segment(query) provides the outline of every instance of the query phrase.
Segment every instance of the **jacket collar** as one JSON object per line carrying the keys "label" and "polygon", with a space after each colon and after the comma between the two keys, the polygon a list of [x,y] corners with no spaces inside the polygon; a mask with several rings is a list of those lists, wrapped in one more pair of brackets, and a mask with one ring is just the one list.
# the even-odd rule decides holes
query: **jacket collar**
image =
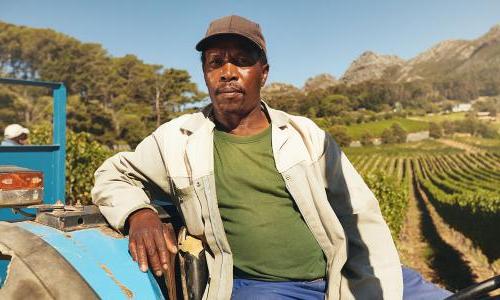
{"label": "jacket collar", "polygon": [[[212,128],[215,126],[213,120],[213,105],[209,104],[200,111],[192,115],[182,124],[181,129],[186,131],[190,133],[194,133],[204,125],[208,123]],[[283,112],[270,108],[268,104],[265,101],[261,100],[261,104],[264,109],[268,114],[271,120],[271,124],[278,128],[282,129],[288,125],[289,121],[289,117]]]}
{"label": "jacket collar", "polygon": [[261,100],[262,105],[265,110],[268,114],[271,120],[271,124],[278,128],[282,129],[287,126],[288,122],[289,124],[289,119],[288,115],[281,111],[276,110],[269,107],[267,103],[265,101]]}

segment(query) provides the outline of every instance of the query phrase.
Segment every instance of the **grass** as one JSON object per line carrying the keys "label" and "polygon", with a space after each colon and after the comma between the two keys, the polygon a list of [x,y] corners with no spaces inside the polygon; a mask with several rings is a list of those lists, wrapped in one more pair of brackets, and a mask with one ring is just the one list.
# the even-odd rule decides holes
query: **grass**
{"label": "grass", "polygon": [[500,116],[497,116],[496,120],[489,123],[489,125],[493,127],[493,128],[497,130],[496,131],[500,133]]}
{"label": "grass", "polygon": [[419,121],[430,122],[434,122],[439,123],[445,121],[452,121],[461,120],[465,119],[466,113],[464,112],[456,112],[458,113],[440,114],[433,115],[419,116],[411,117],[408,119]]}
{"label": "grass", "polygon": [[[444,121],[453,121],[462,120],[466,118],[466,112],[459,112],[455,113],[452,113],[439,115],[431,115],[421,116],[409,117],[409,119],[418,121],[429,122],[433,122],[440,123]],[[486,124],[487,123],[498,131],[500,131],[500,119],[499,117],[494,121],[486,121]]]}
{"label": "grass", "polygon": [[382,132],[386,129],[391,127],[393,123],[397,123],[405,130],[409,133],[423,131],[428,130],[428,122],[403,118],[394,118],[392,119],[384,120],[367,123],[350,125],[351,126],[346,126],[347,134],[354,139],[360,139],[363,134],[369,133],[373,136],[377,137],[381,136]]}
{"label": "grass", "polygon": [[477,137],[453,137],[453,140],[479,148],[490,151],[500,151],[500,140],[499,138],[493,139],[489,139]]}
{"label": "grass", "polygon": [[412,156],[424,154],[447,154],[463,152],[463,150],[452,148],[437,141],[433,140],[423,140],[423,141],[400,144],[383,145],[377,146],[353,147],[348,147],[342,148],[348,157],[351,155],[371,155],[375,154],[401,156]]}

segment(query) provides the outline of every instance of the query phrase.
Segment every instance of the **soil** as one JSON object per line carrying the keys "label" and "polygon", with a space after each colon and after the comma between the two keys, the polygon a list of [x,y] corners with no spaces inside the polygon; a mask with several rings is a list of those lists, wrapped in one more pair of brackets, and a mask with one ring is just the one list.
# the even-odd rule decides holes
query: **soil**
{"label": "soil", "polygon": [[437,139],[437,141],[448,146],[466,151],[467,152],[476,153],[481,151],[482,150],[478,148],[471,145],[470,145],[453,140],[445,139]]}
{"label": "soil", "polygon": [[479,249],[474,247],[472,241],[462,234],[448,226],[436,211],[426,194],[420,187],[418,181],[412,178],[411,190],[406,221],[399,240],[398,248],[403,264],[416,270],[422,274],[425,279],[454,292],[481,281],[499,274],[498,265],[489,264],[487,258]]}
{"label": "soil", "polygon": [[405,224],[400,234],[400,240],[399,238],[398,248],[402,264],[416,270],[428,281],[438,283],[439,278],[429,264],[430,248],[423,236],[421,228],[422,214],[418,208],[416,200],[414,196],[414,192],[411,188]]}

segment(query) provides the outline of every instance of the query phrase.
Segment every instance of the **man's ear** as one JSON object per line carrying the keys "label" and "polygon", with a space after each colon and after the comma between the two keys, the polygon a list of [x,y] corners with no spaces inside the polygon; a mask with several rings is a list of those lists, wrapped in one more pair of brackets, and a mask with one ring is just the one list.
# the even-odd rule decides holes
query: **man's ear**
{"label": "man's ear", "polygon": [[261,86],[262,88],[265,84],[267,80],[269,72],[269,64],[266,64],[262,66],[263,70],[262,73],[263,75],[261,81]]}

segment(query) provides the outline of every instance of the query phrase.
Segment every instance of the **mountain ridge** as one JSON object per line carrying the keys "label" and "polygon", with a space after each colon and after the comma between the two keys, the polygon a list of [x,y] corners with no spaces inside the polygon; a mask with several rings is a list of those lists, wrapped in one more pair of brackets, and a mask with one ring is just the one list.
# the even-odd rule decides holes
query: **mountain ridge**
{"label": "mountain ridge", "polygon": [[404,60],[395,55],[380,54],[370,51],[366,51],[353,61],[339,81],[349,85],[358,84],[362,82],[382,79],[395,82],[409,82],[417,80],[429,80],[434,81],[441,78],[450,78],[463,76],[469,73],[483,73],[494,68],[500,72],[500,24],[496,24],[490,28],[488,32],[475,39],[469,40],[462,39],[450,40],[443,40],[412,58]]}

